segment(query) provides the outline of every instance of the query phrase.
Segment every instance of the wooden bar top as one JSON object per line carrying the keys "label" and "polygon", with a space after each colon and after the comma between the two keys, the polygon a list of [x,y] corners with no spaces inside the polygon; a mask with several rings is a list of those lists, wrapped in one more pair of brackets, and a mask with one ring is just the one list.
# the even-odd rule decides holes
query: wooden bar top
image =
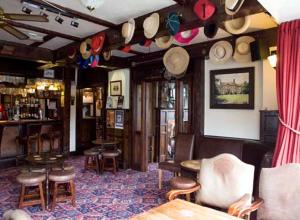
{"label": "wooden bar top", "polygon": [[171,201],[160,206],[152,209],[148,211],[133,217],[131,220],[188,220],[198,220],[196,219],[203,220],[241,220],[240,218],[234,217],[226,213],[205,207],[179,199]]}
{"label": "wooden bar top", "polygon": [[45,118],[45,120],[33,119],[26,119],[22,120],[10,120],[12,121],[8,120],[0,120],[0,125],[4,126],[7,125],[18,125],[34,123],[52,123],[61,122],[61,120],[51,119],[46,120]]}

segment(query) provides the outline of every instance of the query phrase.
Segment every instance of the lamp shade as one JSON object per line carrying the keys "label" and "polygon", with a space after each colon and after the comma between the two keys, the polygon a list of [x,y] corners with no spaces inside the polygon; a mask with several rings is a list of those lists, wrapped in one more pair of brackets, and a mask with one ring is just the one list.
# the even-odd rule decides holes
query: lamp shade
{"label": "lamp shade", "polygon": [[104,0],[80,0],[82,5],[86,7],[88,10],[93,11],[95,9],[99,8],[104,2]]}
{"label": "lamp shade", "polygon": [[270,62],[271,67],[276,68],[277,62],[277,56],[274,52],[274,54],[271,54],[268,58],[269,64]]}

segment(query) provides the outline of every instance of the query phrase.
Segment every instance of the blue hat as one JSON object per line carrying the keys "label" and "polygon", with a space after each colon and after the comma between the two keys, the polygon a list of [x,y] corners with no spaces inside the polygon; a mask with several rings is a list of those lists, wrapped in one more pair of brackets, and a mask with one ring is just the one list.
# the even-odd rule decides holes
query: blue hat
{"label": "blue hat", "polygon": [[171,35],[173,35],[173,36],[177,34],[180,30],[180,19],[177,13],[175,12],[173,12],[169,14],[168,15],[166,19],[166,27]]}

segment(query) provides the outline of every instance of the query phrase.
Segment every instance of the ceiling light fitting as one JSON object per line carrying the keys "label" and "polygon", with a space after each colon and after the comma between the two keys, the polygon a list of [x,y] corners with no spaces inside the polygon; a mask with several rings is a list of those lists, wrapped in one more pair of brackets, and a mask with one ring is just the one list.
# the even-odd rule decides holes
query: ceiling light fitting
{"label": "ceiling light fitting", "polygon": [[22,7],[22,12],[26,13],[27,14],[31,14],[32,10],[25,6]]}
{"label": "ceiling light fitting", "polygon": [[46,8],[41,8],[41,10],[39,14],[42,16],[46,17],[47,19],[48,15],[46,12]]}
{"label": "ceiling light fitting", "polygon": [[92,11],[100,7],[104,2],[104,0],[80,0],[82,5],[86,7],[89,11]]}
{"label": "ceiling light fitting", "polygon": [[72,26],[76,28],[80,27],[79,26],[79,21],[78,23],[76,18],[73,18],[70,24]]}
{"label": "ceiling light fitting", "polygon": [[55,17],[55,21],[61,24],[62,24],[64,20],[61,16],[60,14]]}

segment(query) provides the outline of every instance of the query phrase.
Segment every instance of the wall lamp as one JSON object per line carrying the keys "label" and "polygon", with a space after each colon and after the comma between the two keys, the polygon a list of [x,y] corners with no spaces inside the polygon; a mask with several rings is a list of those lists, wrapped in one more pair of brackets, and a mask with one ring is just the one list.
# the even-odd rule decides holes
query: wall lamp
{"label": "wall lamp", "polygon": [[269,49],[270,55],[268,56],[268,60],[271,66],[271,67],[276,68],[277,62],[277,52],[276,54],[277,50],[277,47],[270,47]]}

